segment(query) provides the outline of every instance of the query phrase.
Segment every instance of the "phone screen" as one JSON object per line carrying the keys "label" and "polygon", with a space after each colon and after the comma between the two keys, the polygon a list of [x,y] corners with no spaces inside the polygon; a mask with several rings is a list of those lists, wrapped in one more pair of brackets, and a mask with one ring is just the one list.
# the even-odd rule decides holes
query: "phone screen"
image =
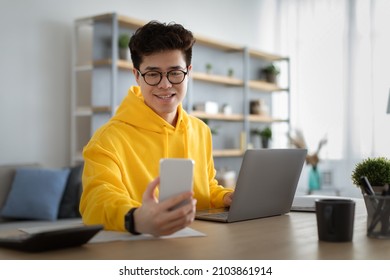
{"label": "phone screen", "polygon": [[[168,158],[160,160],[160,180],[159,197],[159,201],[162,201],[166,199],[179,194],[187,191],[191,191],[193,186],[193,177],[194,161],[190,159],[176,158]],[[174,207],[176,208],[181,206],[181,204]]]}

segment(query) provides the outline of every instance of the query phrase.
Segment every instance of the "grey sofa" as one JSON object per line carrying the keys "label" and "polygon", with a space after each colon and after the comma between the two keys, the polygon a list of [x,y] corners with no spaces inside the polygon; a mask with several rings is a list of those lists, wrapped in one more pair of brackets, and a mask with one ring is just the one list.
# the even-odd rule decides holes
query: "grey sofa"
{"label": "grey sofa", "polygon": [[[27,201],[30,197],[35,196],[37,200],[37,207],[45,207],[43,202],[46,193],[50,193],[50,190],[46,192],[38,188],[36,192],[33,188],[34,178],[28,179],[27,175],[36,173],[36,177],[51,169],[45,168],[38,164],[12,164],[8,165],[0,165],[0,230],[7,229],[24,228],[40,226],[54,226],[71,223],[81,223],[81,217],[78,210],[79,202],[82,190],[81,178],[82,170],[82,165],[78,165],[74,167],[63,168],[69,171],[62,177],[64,185],[59,192],[56,199],[55,204],[50,206],[54,208],[55,217],[47,218],[39,218],[20,215],[16,214],[21,210],[15,207],[15,203],[10,200],[21,200],[21,208],[25,206]],[[19,185],[24,184],[24,187],[30,192],[24,197],[24,191],[17,193],[15,189],[17,184],[17,177]],[[34,206],[29,206],[33,212]],[[46,200],[51,199],[50,195]],[[42,177],[37,179],[44,180]],[[10,205],[12,202],[14,205]]]}

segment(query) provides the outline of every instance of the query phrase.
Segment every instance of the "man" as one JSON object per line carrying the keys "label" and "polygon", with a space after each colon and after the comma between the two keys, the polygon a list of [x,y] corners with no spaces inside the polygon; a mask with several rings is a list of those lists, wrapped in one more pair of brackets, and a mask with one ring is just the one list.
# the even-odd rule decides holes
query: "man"
{"label": "man", "polygon": [[[230,206],[233,190],[221,187],[215,179],[215,170],[212,155],[212,142],[210,130],[202,121],[187,114],[181,106],[187,91],[188,77],[191,71],[192,47],[195,41],[191,32],[178,24],[164,24],[152,21],[136,31],[129,43],[134,68],[133,72],[138,85],[131,87],[112,119],[95,133],[84,150],[83,192],[80,205],[80,211],[86,224],[103,224],[107,230],[126,230],[133,234],[148,233],[155,236],[168,235],[186,227],[193,222],[196,209]],[[193,192],[183,193],[159,203],[157,199],[159,180],[159,162],[161,158],[190,158],[195,161],[194,172],[194,185]],[[190,199],[190,203],[174,210],[169,210],[182,201]]]}

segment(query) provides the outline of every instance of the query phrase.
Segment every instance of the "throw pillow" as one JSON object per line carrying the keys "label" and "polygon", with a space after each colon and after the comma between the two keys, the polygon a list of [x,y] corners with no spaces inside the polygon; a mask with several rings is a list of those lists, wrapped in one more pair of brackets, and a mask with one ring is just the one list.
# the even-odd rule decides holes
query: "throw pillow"
{"label": "throw pillow", "polygon": [[60,205],[58,216],[58,218],[72,218],[81,217],[79,210],[80,197],[82,192],[82,185],[81,180],[83,168],[83,164],[70,168],[70,172],[65,189]]}
{"label": "throw pillow", "polygon": [[6,218],[26,219],[49,220],[53,221],[57,219],[60,202],[65,188],[69,173],[69,169],[41,169],[21,168],[16,170],[16,172],[11,189],[1,213],[2,216]]}
{"label": "throw pillow", "polygon": [[39,167],[39,164],[14,164],[10,165],[0,165],[0,209],[2,208],[11,189],[12,184],[16,171],[17,168],[25,167],[32,168]]}

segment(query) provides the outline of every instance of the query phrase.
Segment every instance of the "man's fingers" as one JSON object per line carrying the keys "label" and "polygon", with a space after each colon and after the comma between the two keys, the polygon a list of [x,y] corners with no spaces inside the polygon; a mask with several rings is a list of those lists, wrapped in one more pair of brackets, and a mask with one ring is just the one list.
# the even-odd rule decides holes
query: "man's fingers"
{"label": "man's fingers", "polygon": [[192,198],[193,194],[192,192],[184,192],[182,193],[177,195],[163,201],[160,201],[160,207],[161,205],[162,209],[167,210],[171,209],[184,201],[188,200],[188,201]]}
{"label": "man's fingers", "polygon": [[[160,230],[160,234],[163,235],[171,234],[190,225],[193,221],[195,216],[195,210],[192,205],[187,205],[172,211],[167,215],[165,217],[165,223],[161,225]],[[192,203],[196,204],[196,200]],[[170,215],[170,217],[167,216]]]}
{"label": "man's fingers", "polygon": [[160,181],[160,177],[156,177],[153,181],[149,183],[149,184],[145,190],[144,194],[143,195],[144,201],[145,199],[150,200],[155,200],[155,198],[154,193],[157,186],[159,185]]}

